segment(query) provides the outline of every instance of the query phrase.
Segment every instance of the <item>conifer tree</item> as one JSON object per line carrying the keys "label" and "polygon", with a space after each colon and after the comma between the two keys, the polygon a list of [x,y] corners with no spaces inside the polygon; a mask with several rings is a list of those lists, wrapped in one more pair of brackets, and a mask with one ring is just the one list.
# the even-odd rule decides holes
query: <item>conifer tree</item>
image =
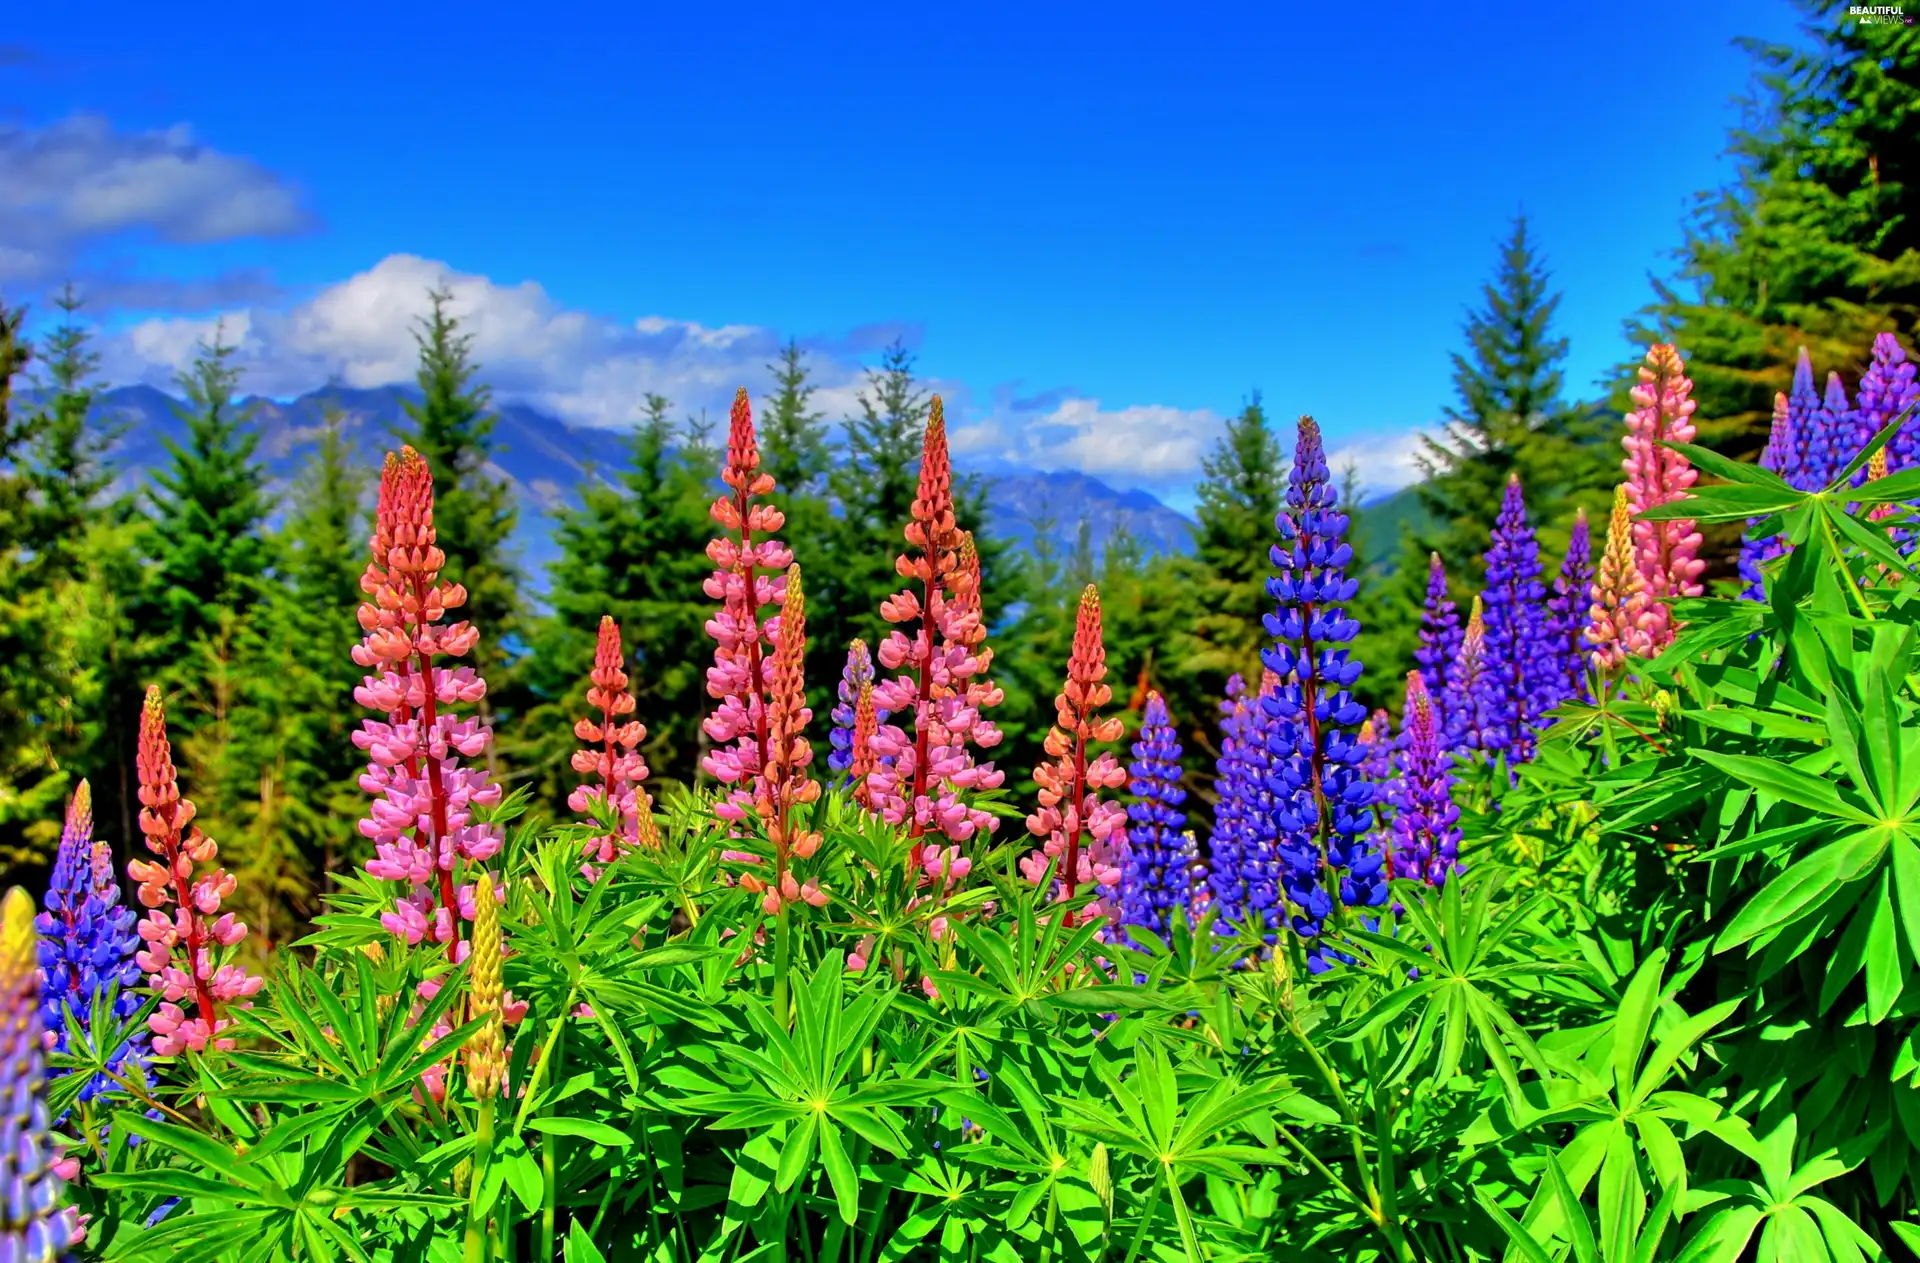
{"label": "conifer tree", "polygon": [[817,390],[797,341],[790,340],[780,351],[778,361],[767,366],[776,388],[759,413],[757,428],[764,469],[787,497],[815,497],[831,464],[824,414],[811,410],[811,397]]}
{"label": "conifer tree", "polygon": [[55,301],[63,319],[47,335],[43,349],[44,375],[40,385],[43,399],[32,439],[30,480],[33,500],[27,523],[27,546],[32,550],[40,583],[70,578],[78,568],[85,535],[112,476],[105,459],[115,435],[93,416],[98,355],[91,347],[91,333],[79,320],[80,300],[69,285]]}
{"label": "conifer tree", "polygon": [[1272,569],[1268,556],[1287,472],[1278,440],[1270,426],[1256,391],[1204,461],[1197,493],[1195,556],[1203,568],[1206,599],[1196,631],[1202,666],[1222,680],[1234,672],[1258,674],[1258,651],[1265,638],[1261,620],[1272,606],[1264,587]]}

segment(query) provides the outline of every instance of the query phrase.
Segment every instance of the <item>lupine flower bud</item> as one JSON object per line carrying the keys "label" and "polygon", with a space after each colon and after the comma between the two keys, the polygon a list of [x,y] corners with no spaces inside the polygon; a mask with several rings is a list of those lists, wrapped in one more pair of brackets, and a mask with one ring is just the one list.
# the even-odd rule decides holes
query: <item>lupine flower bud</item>
{"label": "lupine flower bud", "polygon": [[[837,704],[831,712],[832,727],[829,738],[828,768],[838,776],[834,784],[842,786],[851,784],[859,701],[863,691],[871,688],[875,677],[869,649],[864,640],[856,639],[850,642],[846,663],[837,690]],[[875,723],[884,722],[887,714],[875,708]]]}
{"label": "lupine flower bud", "polygon": [[[136,760],[140,800],[139,827],[156,862],[136,859],[128,864],[141,903],[151,911],[136,929],[146,946],[135,959],[163,1000],[149,1020],[154,1051],[165,1057],[208,1047],[231,1048],[232,1040],[217,1038],[232,1022],[219,1016],[218,1006],[243,1000],[258,992],[263,980],[234,964],[215,964],[216,948],[231,947],[246,937],[247,927],[229,914],[216,915],[222,900],[235,890],[235,880],[215,863],[218,846],[194,825],[195,807],[179,791],[159,688],[150,686],[143,707]],[[190,1018],[179,1004],[190,996],[196,1009]],[[196,865],[212,865],[196,879]]]}
{"label": "lupine flower bud", "polygon": [[[139,943],[133,909],[123,906],[109,846],[92,840],[93,823],[90,786],[82,779],[70,803],[42,912],[36,919],[41,970],[41,1018],[49,1049],[66,1051],[69,1013],[90,1033],[94,1028],[95,1004],[112,985],[119,987],[110,1015],[117,1020],[131,1017],[142,1005],[134,989],[142,975],[134,956]],[[108,1066],[117,1074],[128,1057],[144,1061],[145,1041],[143,1034],[110,1052]],[[112,1078],[100,1073],[79,1091],[82,1102],[116,1091]]]}
{"label": "lupine flower bud", "polygon": [[1379,852],[1369,841],[1376,789],[1357,771],[1365,752],[1353,736],[1367,712],[1348,692],[1363,670],[1341,647],[1355,638],[1360,626],[1343,608],[1357,593],[1358,583],[1344,573],[1354,554],[1344,537],[1349,521],[1338,509],[1317,423],[1302,416],[1284,505],[1275,522],[1280,539],[1269,555],[1280,572],[1266,583],[1276,608],[1263,622],[1276,643],[1262,652],[1264,665],[1277,676],[1277,688],[1261,702],[1274,723],[1266,738],[1275,765],[1268,781],[1276,802],[1275,828],[1285,893],[1294,910],[1292,929],[1310,942],[1309,967],[1319,972],[1344,955],[1326,951],[1318,938],[1337,894],[1345,908],[1381,906],[1388,896]]}
{"label": "lupine flower bud", "polygon": [[1461,632],[1457,609],[1448,592],[1448,581],[1440,554],[1430,553],[1429,578],[1414,657],[1432,694],[1437,697],[1445,697],[1449,690],[1449,673],[1458,656]]}
{"label": "lupine flower bud", "polygon": [[1617,486],[1605,547],[1594,583],[1586,635],[1595,669],[1604,676],[1621,666],[1630,655],[1644,653],[1642,633],[1635,625],[1631,615],[1645,582],[1634,560],[1631,512],[1626,486]]}
{"label": "lupine flower bud", "polygon": [[766,498],[775,490],[774,478],[763,472],[745,388],[738,391],[732,408],[726,462],[721,475],[730,492],[713,503],[709,514],[723,533],[708,544],[707,555],[716,567],[703,590],[722,607],[706,628],[717,644],[714,666],[707,671],[708,693],[719,704],[703,726],[716,748],[701,761],[706,772],[735,789],[717,809],[722,818],[741,821],[760,791],[757,785],[767,759],[766,695],[771,673],[770,648],[777,634],[774,618],[761,623],[761,611],[784,600],[785,570],[793,563],[790,549],[772,536],[785,524],[784,514]]}
{"label": "lupine flower bud", "polygon": [[481,872],[474,891],[475,917],[469,957],[469,993],[468,1020],[483,1020],[483,1024],[464,1047],[469,1090],[475,1100],[484,1101],[497,1097],[506,1073],[506,1052],[504,1038],[502,968],[504,954],[497,896],[491,874]]}
{"label": "lupine flower bud", "polygon": [[812,715],[804,700],[805,606],[800,566],[791,564],[786,575],[782,610],[778,621],[768,714],[766,772],[759,780],[755,806],[766,827],[775,855],[774,877],[770,884],[751,874],[743,875],[740,883],[748,890],[764,893],[763,908],[771,916],[785,904],[796,900],[823,907],[828,898],[813,879],[801,884],[788,870],[791,859],[812,857],[821,841],[820,834],[795,827],[794,808],[817,800],[821,786],[805,773],[813,752],[803,732]]}
{"label": "lupine flower bud", "polygon": [[82,1238],[72,1210],[58,1207],[62,1183],[54,1171],[45,1092],[47,1083],[39,991],[34,910],[31,898],[18,887],[9,890],[0,909],[0,1138],[0,1186],[6,1195],[0,1202],[0,1259],[10,1263],[51,1263]]}
{"label": "lupine flower bud", "polygon": [[569,809],[591,817],[595,800],[609,804],[619,827],[614,834],[590,838],[585,845],[587,863],[582,867],[589,880],[597,880],[599,865],[609,864],[641,842],[639,799],[648,797],[642,785],[649,771],[637,748],[647,732],[640,722],[623,718],[637,709],[624,669],[620,626],[609,616],[603,616],[599,629],[594,668],[590,672],[586,703],[599,716],[578,720],[574,734],[587,746],[572,756],[571,765],[579,774],[598,777],[598,784],[584,783],[569,795]]}
{"label": "lupine flower bud", "polygon": [[[881,615],[897,627],[876,652],[883,668],[907,672],[874,686],[875,706],[899,720],[911,716],[912,736],[898,723],[879,722],[870,745],[877,763],[866,779],[868,803],[890,823],[905,826],[914,841],[909,863],[930,874],[956,875],[957,847],[929,849],[920,839],[933,832],[959,843],[998,826],[993,814],[964,804],[962,793],[999,787],[1005,778],[990,762],[975,764],[968,746],[987,750],[999,742],[1001,733],[983,714],[1004,695],[983,676],[992,656],[981,647],[985,636],[977,553],[956,523],[942,399],[935,395],[930,404],[917,491],[904,533],[910,548],[896,560],[896,570],[910,585],[882,602]],[[897,626],[914,625],[911,637]]]}
{"label": "lupine flower bud", "polygon": [[[1768,444],[1759,461],[1762,467],[1778,474],[1791,485],[1798,486],[1795,458],[1794,419],[1787,394],[1776,392]],[[1744,537],[1738,567],[1744,585],[1742,595],[1747,600],[1764,601],[1764,564],[1788,551],[1784,536]],[[1761,519],[1748,519],[1749,530],[1757,525]],[[1817,484],[1823,486],[1832,479],[1830,475]],[[1835,374],[1830,384],[1838,386],[1838,378]],[[1840,395],[1844,402],[1844,388]]]}
{"label": "lupine flower bud", "polygon": [[[1849,460],[1879,431],[1920,400],[1920,381],[1916,381],[1916,367],[1894,333],[1884,332],[1874,338],[1869,367],[1861,378],[1855,417],[1857,444],[1848,455]],[[1920,465],[1920,418],[1909,418],[1889,441],[1889,470],[1898,471]]]}
{"label": "lupine flower bud", "polygon": [[1173,908],[1190,905],[1194,863],[1190,835],[1183,834],[1185,790],[1181,786],[1181,749],[1165,704],[1158,691],[1148,693],[1138,739],[1133,745],[1129,789],[1135,800],[1127,806],[1127,852],[1121,902],[1124,923],[1165,936]]}
{"label": "lupine flower bud", "polygon": [[1557,667],[1551,680],[1552,706],[1571,698],[1584,697],[1586,690],[1588,655],[1585,634],[1588,619],[1593,572],[1589,523],[1583,508],[1577,510],[1568,548],[1548,602],[1547,624]]}
{"label": "lupine flower bud", "polygon": [[1452,799],[1453,774],[1442,746],[1439,721],[1420,672],[1409,672],[1403,721],[1402,740],[1395,758],[1399,775],[1394,784],[1395,813],[1393,823],[1392,876],[1440,885],[1455,868],[1461,832],[1457,825],[1459,810]]}
{"label": "lupine flower bud", "polygon": [[1127,775],[1109,750],[1088,761],[1088,743],[1117,741],[1125,730],[1118,717],[1100,718],[1099,711],[1111,701],[1112,688],[1104,683],[1106,663],[1100,602],[1096,588],[1089,584],[1081,595],[1065,685],[1055,701],[1057,717],[1044,745],[1050,760],[1035,770],[1040,808],[1026,819],[1031,835],[1044,839],[1042,847],[1020,862],[1021,873],[1031,882],[1043,881],[1051,864],[1058,900],[1071,901],[1081,886],[1096,885],[1100,892],[1087,915],[1116,920],[1126,849],[1125,811],[1117,802],[1099,799],[1099,791],[1123,786]]}
{"label": "lupine flower bud", "polygon": [[[1697,404],[1690,396],[1692,383],[1674,346],[1662,344],[1650,349],[1631,395],[1636,408],[1626,418],[1628,432],[1623,441],[1628,457],[1623,461],[1630,508],[1635,515],[1689,496],[1698,474],[1683,454],[1661,444],[1692,441],[1696,432],[1691,418]],[[1702,538],[1693,520],[1635,521],[1632,525],[1636,564],[1645,584],[1631,600],[1630,616],[1645,645],[1635,653],[1654,657],[1674,640],[1670,601],[1699,595],[1705,590],[1698,580],[1706,564],[1697,557]]]}
{"label": "lupine flower bud", "polygon": [[1468,758],[1478,751],[1491,758],[1506,747],[1507,739],[1500,716],[1500,690],[1488,667],[1483,598],[1474,597],[1452,680],[1452,694],[1444,712],[1449,752]]}
{"label": "lupine flower bud", "polygon": [[1496,704],[1496,720],[1504,736],[1509,763],[1527,762],[1533,758],[1535,733],[1544,725],[1541,716],[1560,700],[1561,662],[1549,616],[1536,536],[1528,520],[1523,490],[1517,476],[1510,476],[1485,560],[1487,585],[1485,595],[1486,665]]}
{"label": "lupine flower bud", "polygon": [[867,782],[869,776],[879,764],[873,749],[873,742],[881,717],[874,701],[874,685],[869,681],[861,685],[855,707],[850,749],[851,760],[848,775],[854,798],[862,807],[871,810],[871,797]]}
{"label": "lupine flower bud", "polygon": [[1829,372],[1824,399],[1813,415],[1813,435],[1808,444],[1808,464],[1805,490],[1824,488],[1834,480],[1859,449],[1852,445],[1856,425],[1852,406],[1840,374]]}
{"label": "lupine flower bud", "polygon": [[407,446],[385,462],[362,590],[370,598],[358,608],[365,639],[353,651],[354,662],[371,672],[354,692],[360,705],[385,715],[385,720],[366,719],[352,741],[370,760],[359,784],[374,798],[358,831],[375,845],[365,871],[378,880],[406,883],[407,890],[381,918],[383,926],[408,942],[445,944],[451,957],[469,905],[458,881],[457,862],[484,863],[503,843],[498,826],[474,821],[475,808],[497,804],[502,794],[481,766],[468,765],[484,756],[493,739],[491,729],[456,710],[480,702],[487,686],[473,668],[435,665],[436,657],[460,658],[474,650],[479,634],[469,623],[442,621],[467,601],[464,587],[440,579],[446,556],[436,542],[433,477],[423,457]]}

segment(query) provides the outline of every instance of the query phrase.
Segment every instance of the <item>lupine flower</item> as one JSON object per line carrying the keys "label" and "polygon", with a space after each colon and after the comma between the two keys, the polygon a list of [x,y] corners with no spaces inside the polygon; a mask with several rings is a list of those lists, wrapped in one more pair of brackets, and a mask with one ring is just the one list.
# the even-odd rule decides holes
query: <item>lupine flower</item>
{"label": "lupine flower", "polygon": [[710,516],[723,532],[708,544],[707,555],[717,568],[703,585],[706,595],[722,604],[706,628],[717,644],[714,666],[707,670],[708,694],[719,703],[702,727],[717,747],[702,759],[703,769],[733,790],[715,810],[725,819],[741,821],[760,790],[755,783],[767,761],[766,693],[771,669],[769,649],[777,636],[776,618],[761,622],[763,608],[784,601],[785,570],[792,564],[792,551],[773,536],[786,522],[783,513],[765,498],[775,490],[774,478],[762,471],[746,390],[738,390],[731,412],[728,446],[722,479],[730,490],[711,505]]}
{"label": "lupine flower", "polygon": [[1474,597],[1452,678],[1452,693],[1443,711],[1449,752],[1467,758],[1480,751],[1490,758],[1506,747],[1506,733],[1501,725],[1498,686],[1488,667],[1483,599]]}
{"label": "lupine flower", "polygon": [[572,754],[572,768],[581,775],[598,777],[598,783],[584,783],[573,790],[568,801],[570,809],[590,818],[595,801],[608,804],[618,825],[616,833],[590,838],[585,845],[587,863],[582,867],[589,880],[597,879],[599,865],[607,865],[642,842],[640,800],[649,798],[642,784],[649,774],[638,748],[647,731],[639,721],[621,718],[632,714],[637,704],[627,685],[620,627],[610,616],[603,616],[599,628],[594,667],[590,673],[586,704],[599,714],[576,721],[575,734],[587,747]]}
{"label": "lupine flower", "polygon": [[[863,690],[871,687],[875,679],[869,648],[863,640],[855,639],[850,643],[846,662],[837,690],[837,704],[831,712],[830,750],[827,759],[829,770],[836,774],[835,784],[843,787],[851,783],[851,772],[854,762],[854,745],[859,699]],[[884,722],[886,715],[876,710],[876,722]]]}
{"label": "lupine flower", "polygon": [[1448,581],[1440,554],[1430,553],[1429,579],[1414,658],[1432,694],[1443,699],[1449,691],[1451,669],[1458,657],[1461,633],[1458,611],[1448,592]]}
{"label": "lupine flower", "polygon": [[1133,760],[1128,769],[1132,801],[1127,808],[1127,855],[1121,902],[1124,922],[1165,937],[1173,909],[1190,904],[1193,873],[1190,835],[1183,835],[1185,790],[1181,786],[1181,747],[1161,694],[1150,691],[1144,708],[1139,736],[1132,746]]}
{"label": "lupine flower", "polygon": [[[865,779],[870,803],[890,823],[906,826],[913,841],[910,862],[936,879],[955,877],[962,860],[956,846],[930,847],[921,839],[937,833],[957,844],[998,826],[992,814],[964,804],[961,793],[999,787],[1005,777],[989,763],[975,764],[967,747],[992,748],[1001,733],[982,713],[1002,700],[1001,690],[975,678],[984,668],[978,648],[983,632],[977,560],[969,567],[963,555],[966,538],[955,520],[942,400],[933,397],[926,429],[918,488],[905,534],[911,549],[896,560],[898,573],[921,587],[892,594],[881,606],[882,617],[897,626],[877,652],[883,668],[908,672],[874,686],[874,703],[897,719],[911,715],[912,737],[897,723],[878,723],[870,746],[877,764]],[[913,623],[912,636],[897,628]]]}
{"label": "lupine flower", "polygon": [[1859,450],[1853,443],[1856,427],[1853,408],[1839,373],[1829,372],[1824,400],[1815,414],[1814,433],[1808,444],[1807,490],[1823,488],[1830,484]]}
{"label": "lupine flower", "polygon": [[46,1101],[45,1029],[42,1024],[34,912],[31,898],[18,887],[9,890],[0,909],[0,1138],[0,1186],[6,1193],[0,1204],[0,1259],[12,1263],[51,1263],[84,1238],[72,1209],[57,1206],[63,1183],[55,1172]]}
{"label": "lupine flower", "polygon": [[[135,959],[163,1000],[149,1019],[154,1051],[164,1056],[205,1049],[210,1042],[219,1049],[232,1048],[232,1040],[217,1038],[232,1022],[219,1016],[219,1006],[243,1001],[257,992],[264,981],[232,963],[216,964],[214,949],[231,947],[244,939],[248,928],[228,913],[218,915],[221,902],[235,890],[235,879],[215,864],[218,846],[192,823],[196,808],[179,791],[159,688],[150,686],[144,703],[137,748],[139,827],[158,862],[135,859],[128,864],[140,903],[151,911],[136,929],[146,946]],[[196,1010],[190,1018],[179,1004],[190,997]],[[210,865],[196,880],[195,868]]]}
{"label": "lupine flower", "polygon": [[[1364,753],[1352,733],[1367,713],[1347,692],[1363,670],[1343,648],[1360,630],[1343,608],[1359,585],[1344,572],[1353,555],[1315,421],[1302,417],[1284,506],[1275,521],[1281,538],[1269,555],[1280,572],[1266,583],[1277,609],[1263,621],[1275,644],[1263,651],[1263,662],[1277,676],[1277,687],[1261,703],[1275,721],[1267,737],[1275,764],[1269,782],[1276,801],[1276,839],[1286,897],[1295,911],[1290,924],[1303,938],[1316,939],[1332,911],[1334,890],[1346,908],[1383,905],[1388,891],[1381,878],[1382,858],[1368,843],[1375,789],[1357,770]],[[1309,948],[1309,966],[1318,973],[1329,965],[1318,941]]]}
{"label": "lupine flower", "polygon": [[1585,509],[1577,509],[1567,551],[1548,602],[1548,624],[1557,665],[1554,682],[1555,702],[1585,696],[1589,656],[1584,634],[1588,619],[1593,572],[1590,531]]}
{"label": "lupine flower", "polygon": [[1043,746],[1050,759],[1035,770],[1040,808],[1026,819],[1030,834],[1044,840],[1042,846],[1020,862],[1020,871],[1035,884],[1046,878],[1051,865],[1057,900],[1072,901],[1081,886],[1098,886],[1098,894],[1087,916],[1118,920],[1119,891],[1127,845],[1126,812],[1118,802],[1100,799],[1099,791],[1124,786],[1127,775],[1110,750],[1089,761],[1089,743],[1117,741],[1125,730],[1118,717],[1101,718],[1098,711],[1112,700],[1112,689],[1107,684],[1101,608],[1096,587],[1088,585],[1081,595],[1065,684],[1055,700],[1057,718]]}
{"label": "lupine flower", "polygon": [[[1650,349],[1631,395],[1635,408],[1626,418],[1628,433],[1622,441],[1628,455],[1623,462],[1630,508],[1636,515],[1688,496],[1698,474],[1683,454],[1661,444],[1692,441],[1696,432],[1691,418],[1697,403],[1689,397],[1692,386],[1676,349],[1663,343]],[[1671,521],[1634,521],[1632,527],[1636,562],[1645,584],[1632,599],[1631,618],[1644,640],[1641,656],[1655,656],[1673,641],[1675,631],[1669,602],[1699,595],[1705,590],[1698,579],[1706,564],[1697,557],[1702,538],[1691,518]]]}
{"label": "lupine flower", "polygon": [[1236,673],[1228,681],[1221,706],[1221,740],[1215,766],[1215,789],[1217,800],[1208,850],[1210,899],[1228,925],[1237,927],[1245,913],[1245,890],[1242,861],[1247,844],[1249,800],[1252,782],[1243,753],[1250,739],[1257,740],[1257,747],[1264,756],[1264,738],[1248,733],[1254,717],[1246,697],[1244,679]]}
{"label": "lupine flower", "polygon": [[[1792,472],[1794,463],[1793,416],[1786,393],[1776,392],[1768,443],[1760,458],[1761,467],[1781,475],[1791,485],[1798,485]],[[1788,552],[1785,538],[1777,533],[1768,537],[1743,537],[1738,569],[1744,584],[1742,595],[1746,600],[1764,601],[1764,563]],[[1748,519],[1749,531],[1763,519]],[[1832,480],[1830,475],[1820,480],[1821,487]],[[1838,385],[1838,377],[1834,374],[1830,384]],[[1839,431],[1831,431],[1827,436],[1830,441]],[[1837,475],[1839,466],[1831,471]]]}
{"label": "lupine flower", "polygon": [[1791,440],[1791,465],[1782,475],[1803,489],[1813,484],[1817,473],[1818,451],[1828,437],[1821,433],[1821,405],[1808,350],[1803,345],[1798,351],[1788,404],[1791,421],[1788,432]]}
{"label": "lupine flower", "polygon": [[1393,848],[1390,856],[1391,876],[1441,885],[1456,867],[1461,832],[1458,826],[1459,810],[1452,798],[1453,775],[1441,741],[1440,724],[1421,673],[1417,671],[1408,674],[1402,738],[1395,760],[1399,774],[1394,786]]}
{"label": "lupine flower", "polygon": [[1593,586],[1586,640],[1591,647],[1593,666],[1603,677],[1620,667],[1629,656],[1643,654],[1643,634],[1633,621],[1632,613],[1644,588],[1644,579],[1634,559],[1631,514],[1627,488],[1623,485],[1616,487],[1607,538]]}
{"label": "lupine flower", "polygon": [[869,681],[861,685],[855,708],[850,751],[851,760],[848,776],[854,798],[862,807],[871,810],[871,797],[868,785],[868,777],[879,764],[873,749],[873,740],[878,728],[879,712],[874,700],[874,685]]}
{"label": "lupine flower", "polygon": [[[142,972],[134,958],[139,942],[133,909],[123,906],[109,845],[92,840],[93,821],[90,786],[82,779],[70,802],[42,912],[36,919],[41,970],[41,1019],[49,1050],[66,1051],[69,1013],[87,1030],[93,1030],[94,1006],[111,986],[120,988],[111,1009],[113,1019],[124,1020],[139,1010],[142,1001],[134,991]],[[128,1057],[143,1061],[145,1038],[136,1036],[111,1052],[108,1067],[117,1075]],[[100,1073],[79,1091],[82,1102],[116,1091],[112,1078]]]}
{"label": "lupine flower", "polygon": [[1535,732],[1542,726],[1540,715],[1556,703],[1561,664],[1549,619],[1537,540],[1527,516],[1523,490],[1516,474],[1509,478],[1485,559],[1487,588],[1484,594],[1487,672],[1494,691],[1497,723],[1502,731],[1510,763],[1526,762],[1533,757]]}
{"label": "lupine flower", "polygon": [[464,1046],[469,1091],[477,1101],[486,1101],[497,1097],[505,1077],[507,1058],[504,1036],[502,970],[504,952],[496,893],[491,875],[483,871],[477,880],[474,899],[476,912],[470,950],[467,1021],[482,1020],[483,1024]]}
{"label": "lupine flower", "polygon": [[[1856,405],[1855,422],[1858,441],[1849,460],[1876,434],[1920,399],[1920,382],[1916,382],[1916,368],[1893,332],[1884,332],[1875,336],[1869,367],[1861,378]],[[1920,422],[1910,417],[1888,442],[1890,471],[1909,469],[1920,463]]]}
{"label": "lupine flower", "polygon": [[436,543],[433,476],[419,453],[406,446],[385,461],[362,591],[370,598],[358,608],[365,637],[353,651],[353,661],[371,672],[354,692],[360,705],[386,715],[385,721],[367,719],[352,740],[371,760],[359,784],[375,798],[358,831],[374,843],[375,856],[365,864],[369,876],[409,886],[381,923],[406,942],[446,944],[451,957],[459,940],[458,921],[472,917],[472,886],[458,884],[457,862],[484,863],[503,844],[498,826],[474,821],[474,808],[496,804],[502,795],[482,767],[462,764],[483,757],[492,739],[492,729],[455,709],[480,702],[487,686],[472,667],[436,666],[436,657],[463,658],[476,646],[479,632],[466,622],[442,623],[444,615],[466,603],[465,587],[440,579],[446,556]]}
{"label": "lupine flower", "polygon": [[800,567],[791,564],[785,577],[783,605],[777,625],[768,713],[765,774],[758,778],[755,806],[774,850],[775,869],[771,882],[749,873],[741,876],[741,885],[750,892],[764,893],[763,908],[771,916],[788,903],[802,901],[817,907],[827,903],[827,896],[812,878],[802,885],[790,871],[790,860],[814,855],[822,835],[796,827],[794,808],[817,801],[821,786],[805,772],[813,751],[803,732],[813,713],[804,703],[805,606]]}
{"label": "lupine flower", "polygon": [[1365,749],[1361,766],[1362,774],[1377,785],[1383,784],[1392,777],[1394,744],[1390,714],[1383,708],[1377,708],[1361,725],[1356,739]]}

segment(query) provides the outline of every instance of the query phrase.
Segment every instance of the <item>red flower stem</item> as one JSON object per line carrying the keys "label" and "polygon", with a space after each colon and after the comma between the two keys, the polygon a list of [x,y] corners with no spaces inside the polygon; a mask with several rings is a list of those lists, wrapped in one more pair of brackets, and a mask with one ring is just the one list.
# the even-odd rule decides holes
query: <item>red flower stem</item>
{"label": "red flower stem", "polygon": [[909,836],[912,841],[909,867],[919,870],[924,861],[923,827],[918,806],[927,791],[928,742],[931,716],[933,637],[933,601],[938,590],[936,561],[932,553],[924,553],[929,567],[929,576],[925,582],[919,635],[924,642],[919,664],[920,677],[916,710],[916,754],[911,796],[908,801],[911,816]]}
{"label": "red flower stem", "polygon": [[206,1024],[210,1047],[217,1019],[215,1003],[200,966],[205,952],[206,932],[197,909],[192,902],[189,882],[181,875],[179,826],[174,822],[178,804],[168,807],[165,856],[174,885],[177,904],[187,921],[185,948],[188,969],[199,1013]]}
{"label": "red flower stem", "polygon": [[[1074,774],[1069,805],[1071,823],[1066,826],[1066,845],[1063,860],[1063,901],[1069,903],[1073,900],[1077,885],[1077,866],[1085,800],[1086,745],[1085,728],[1086,715],[1077,715],[1074,761]],[[1073,913],[1070,908],[1064,915],[1066,927],[1070,928],[1074,925]]]}

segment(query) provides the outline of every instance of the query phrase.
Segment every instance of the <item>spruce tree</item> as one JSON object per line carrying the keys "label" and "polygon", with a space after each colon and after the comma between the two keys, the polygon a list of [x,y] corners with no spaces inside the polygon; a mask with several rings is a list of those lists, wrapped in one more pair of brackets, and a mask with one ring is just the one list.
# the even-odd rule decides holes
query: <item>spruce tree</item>
{"label": "spruce tree", "polygon": [[1203,462],[1197,493],[1195,556],[1202,569],[1201,583],[1205,589],[1204,613],[1194,627],[1196,666],[1220,678],[1236,672],[1258,679],[1259,650],[1265,639],[1262,619],[1272,606],[1264,587],[1273,570],[1269,559],[1287,471],[1279,442],[1266,417],[1258,391],[1254,393]]}
{"label": "spruce tree", "polygon": [[68,578],[78,569],[85,534],[113,477],[105,457],[117,433],[104,427],[93,414],[96,395],[94,380],[99,363],[88,328],[79,321],[81,302],[69,285],[55,301],[63,318],[47,335],[43,350],[44,373],[39,387],[42,398],[31,450],[32,507],[29,514],[27,542],[43,582]]}
{"label": "spruce tree", "polygon": [[786,496],[814,496],[831,463],[823,414],[810,410],[810,399],[817,390],[797,341],[790,340],[780,351],[778,362],[766,366],[774,378],[775,390],[762,407],[757,428],[765,471],[775,478],[779,491]]}

